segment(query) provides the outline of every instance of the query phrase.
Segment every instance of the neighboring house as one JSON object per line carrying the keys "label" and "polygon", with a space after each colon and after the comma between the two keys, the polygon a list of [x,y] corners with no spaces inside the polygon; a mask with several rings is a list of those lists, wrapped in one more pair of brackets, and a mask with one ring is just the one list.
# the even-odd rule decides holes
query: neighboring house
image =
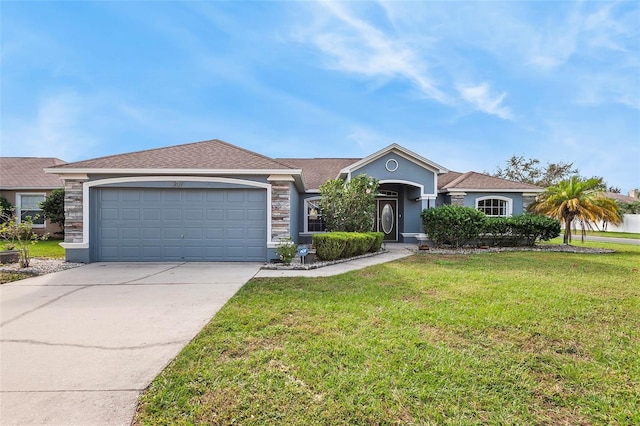
{"label": "neighboring house", "polygon": [[442,166],[396,144],[391,145],[364,158],[273,159],[218,140],[207,141],[111,156],[50,167],[46,172],[59,175],[65,182],[66,200],[65,248],[68,260],[87,262],[100,261],[265,261],[275,258],[276,243],[289,236],[297,243],[310,243],[313,233],[324,231],[321,211],[318,206],[320,185],[327,180],[339,177],[347,180],[362,173],[381,181],[377,202],[376,229],[384,232],[386,241],[413,242],[422,231],[420,214],[423,209],[445,204],[463,205],[477,208],[492,216],[520,215],[543,189],[532,185],[512,182],[474,172],[464,173],[451,172]]}
{"label": "neighboring house", "polygon": [[610,192],[605,192],[604,194],[605,196],[614,200],[618,202],[627,203],[629,204],[640,201],[638,198],[636,198],[618,193]]}
{"label": "neighboring house", "polygon": [[55,189],[63,188],[63,182],[58,176],[45,173],[43,169],[65,164],[63,160],[56,158],[18,157],[0,157],[0,196],[6,198],[14,207],[19,222],[28,216],[33,217],[33,229],[39,233],[49,233],[53,235],[62,231],[58,224],[53,224],[43,218],[39,204]]}

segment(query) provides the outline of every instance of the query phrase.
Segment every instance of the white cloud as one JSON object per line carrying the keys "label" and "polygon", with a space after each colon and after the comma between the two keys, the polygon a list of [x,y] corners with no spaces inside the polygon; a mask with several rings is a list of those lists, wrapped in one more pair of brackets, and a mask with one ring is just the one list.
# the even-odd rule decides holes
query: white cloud
{"label": "white cloud", "polygon": [[19,119],[11,116],[5,117],[2,127],[2,155],[9,156],[55,156],[68,161],[77,159],[97,144],[97,139],[83,130],[82,125],[89,108],[75,92],[66,92],[48,96],[40,101],[35,116]]}
{"label": "white cloud", "polygon": [[506,96],[506,92],[503,92],[497,95],[491,94],[489,84],[485,82],[474,86],[465,86],[459,85],[457,89],[464,100],[471,104],[475,109],[491,115],[495,115],[506,120],[510,120],[514,118],[511,111],[508,107],[501,105]]}
{"label": "white cloud", "polygon": [[438,87],[435,81],[427,72],[427,66],[420,58],[418,52],[414,51],[404,40],[390,36],[374,26],[350,14],[342,3],[321,2],[331,19],[329,23],[322,29],[314,29],[318,32],[310,36],[314,44],[321,50],[333,58],[331,68],[371,77],[398,78],[407,80],[416,86],[422,95],[441,103],[450,104],[453,100]]}

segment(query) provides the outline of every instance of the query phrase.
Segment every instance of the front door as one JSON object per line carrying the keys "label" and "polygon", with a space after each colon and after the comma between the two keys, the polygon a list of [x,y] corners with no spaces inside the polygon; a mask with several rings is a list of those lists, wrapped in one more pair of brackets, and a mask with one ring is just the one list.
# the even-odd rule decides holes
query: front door
{"label": "front door", "polygon": [[377,199],[377,220],[376,231],[384,233],[384,241],[398,241],[397,212],[397,199]]}

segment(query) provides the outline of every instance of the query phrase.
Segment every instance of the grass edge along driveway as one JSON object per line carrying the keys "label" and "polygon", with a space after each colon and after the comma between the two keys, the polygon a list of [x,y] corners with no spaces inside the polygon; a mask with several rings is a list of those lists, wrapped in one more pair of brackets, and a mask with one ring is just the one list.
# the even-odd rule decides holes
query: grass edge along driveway
{"label": "grass edge along driveway", "polygon": [[333,277],[256,279],[246,284],[152,384],[141,398],[135,424],[285,424],[290,425],[327,424],[640,424],[640,415],[640,300],[639,247],[592,243],[619,251],[614,254],[601,255],[534,252],[490,253],[475,255],[422,255]]}

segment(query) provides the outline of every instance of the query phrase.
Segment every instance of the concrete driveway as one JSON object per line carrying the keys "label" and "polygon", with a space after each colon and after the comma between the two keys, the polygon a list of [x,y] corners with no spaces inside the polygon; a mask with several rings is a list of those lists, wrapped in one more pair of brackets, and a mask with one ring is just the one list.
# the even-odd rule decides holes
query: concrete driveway
{"label": "concrete driveway", "polygon": [[43,424],[68,425],[127,425],[131,422],[139,394],[201,329],[240,287],[257,273],[262,264],[232,263],[96,263],[73,269],[0,286],[0,424],[38,425]]}

